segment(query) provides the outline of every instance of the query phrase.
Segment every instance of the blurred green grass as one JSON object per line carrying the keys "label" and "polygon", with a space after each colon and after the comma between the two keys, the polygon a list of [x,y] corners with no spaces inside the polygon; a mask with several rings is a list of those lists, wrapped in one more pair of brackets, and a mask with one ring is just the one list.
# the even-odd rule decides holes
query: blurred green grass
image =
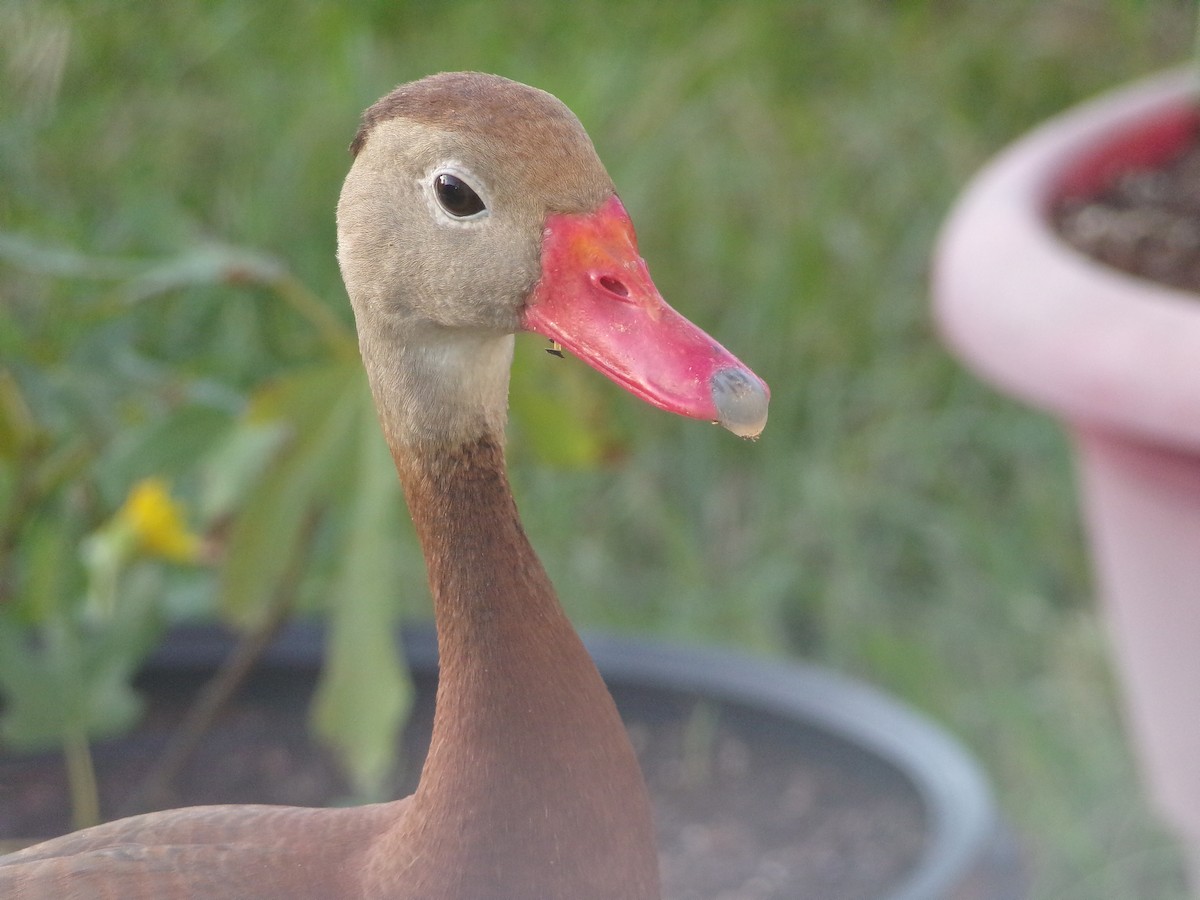
{"label": "blurred green grass", "polygon": [[[359,110],[396,83],[438,70],[469,68],[497,72],[544,87],[569,103],[589,129],[638,226],[643,252],[665,297],[749,362],[774,388],[770,427],[755,445],[644,408],[523,340],[520,379],[533,392],[548,383],[597,407],[612,461],[602,466],[546,467],[527,428],[513,431],[514,478],[528,528],[577,623],[812,657],[881,684],[947,723],[986,761],[1004,807],[1028,841],[1040,899],[1165,900],[1184,897],[1176,854],[1146,809],[1122,731],[1108,655],[1084,564],[1066,444],[1054,424],[991,394],[944,355],[928,323],[926,273],[935,231],[959,187],[991,153],[1032,125],[1082,97],[1188,56],[1194,8],[1180,0],[836,3],[428,2],[155,4],[6,0],[0,9],[0,227],[50,253],[62,248],[108,259],[157,260],[213,243],[249,247],[279,258],[348,325],[350,318],[333,257],[333,209]],[[231,411],[254,385],[323,352],[311,325],[254,289],[197,285],[114,314],[112,290],[70,267],[0,265],[0,363],[47,377],[29,391],[42,417],[96,445],[195,397]],[[118,496],[67,501],[56,512],[66,520],[94,517]],[[420,591],[420,570],[406,572],[404,591]]]}

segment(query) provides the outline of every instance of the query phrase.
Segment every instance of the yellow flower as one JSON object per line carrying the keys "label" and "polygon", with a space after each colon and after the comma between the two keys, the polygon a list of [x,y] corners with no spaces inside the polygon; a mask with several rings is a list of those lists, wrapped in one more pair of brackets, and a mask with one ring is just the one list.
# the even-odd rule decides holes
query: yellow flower
{"label": "yellow flower", "polygon": [[197,535],[189,531],[184,521],[181,506],[171,497],[167,484],[162,478],[145,478],[133,487],[116,517],[119,522],[131,531],[141,552],[180,563],[195,562],[200,557],[201,541]]}

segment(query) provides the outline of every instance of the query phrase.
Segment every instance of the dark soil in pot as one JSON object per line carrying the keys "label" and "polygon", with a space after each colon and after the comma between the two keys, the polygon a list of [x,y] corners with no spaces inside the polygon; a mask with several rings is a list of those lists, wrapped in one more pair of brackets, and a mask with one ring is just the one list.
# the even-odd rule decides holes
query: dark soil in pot
{"label": "dark soil in pot", "polygon": [[1060,234],[1071,245],[1093,258],[1128,273],[1200,294],[1200,141],[1195,140],[1168,165],[1153,169],[1136,169],[1122,174],[1101,194],[1092,198],[1065,200],[1054,212],[1054,222]]}
{"label": "dark soil in pot", "polygon": [[[797,898],[817,900],[872,900],[889,896],[891,886],[915,865],[927,837],[922,800],[912,785],[898,772],[874,756],[828,734],[672,690],[616,686],[614,695],[628,726],[656,804],[665,892],[671,900]],[[347,801],[348,787],[329,754],[309,740],[307,710],[317,671],[311,667],[282,666],[257,670],[207,734],[161,806],[227,803],[334,804]],[[152,667],[139,679],[149,707],[142,725],[130,736],[97,745],[94,754],[106,816],[117,812],[163,747],[208,671],[180,659]],[[56,754],[0,757],[0,840],[52,836],[68,830],[65,772]],[[404,771],[395,776],[395,796],[410,793],[429,740],[436,680],[430,668],[414,663],[419,698],[403,738]],[[957,900],[1008,900],[1013,897],[1011,872],[982,872],[953,897]]]}

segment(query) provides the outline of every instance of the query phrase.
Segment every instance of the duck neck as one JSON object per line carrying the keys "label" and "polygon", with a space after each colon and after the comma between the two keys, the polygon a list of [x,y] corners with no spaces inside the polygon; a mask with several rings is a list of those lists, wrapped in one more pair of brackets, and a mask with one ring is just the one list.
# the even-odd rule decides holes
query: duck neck
{"label": "duck neck", "polygon": [[[555,596],[554,591],[522,528],[506,475],[502,445],[498,435],[487,434],[449,448],[420,447],[396,459],[402,483],[426,562],[438,632],[442,685],[490,692],[529,688],[530,669],[545,663],[546,644],[582,649]],[[477,683],[459,683],[463,670],[494,671],[521,679],[486,678]],[[571,659],[572,669],[579,668],[580,659]],[[469,692],[454,699],[476,698]],[[595,671],[589,660],[585,668]]]}
{"label": "duck neck", "polygon": [[512,896],[644,898],[657,896],[657,863],[650,808],[637,762],[610,695],[555,597],[554,591],[522,528],[506,475],[501,436],[492,431],[454,445],[410,447],[394,454],[426,560],[434,603],[440,653],[439,687],[431,747],[402,829],[406,832],[402,854],[416,865],[425,853],[454,884],[423,886],[431,896]]}

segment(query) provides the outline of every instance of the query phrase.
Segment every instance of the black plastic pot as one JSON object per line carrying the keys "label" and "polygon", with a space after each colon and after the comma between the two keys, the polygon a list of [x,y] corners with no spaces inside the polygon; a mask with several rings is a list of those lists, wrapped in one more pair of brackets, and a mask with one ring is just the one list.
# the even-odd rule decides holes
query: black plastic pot
{"label": "black plastic pot", "polygon": [[870,686],[816,666],[769,661],[721,650],[678,646],[621,638],[595,637],[587,642],[600,670],[615,692],[626,686],[639,685],[705,697],[800,733],[816,731],[850,751],[874,757],[910,784],[920,797],[925,815],[926,841],[918,862],[879,900],[947,900],[967,897],[993,900],[1017,900],[1027,894],[1014,842],[999,818],[988,780],[977,762],[958,741],[929,719]]}
{"label": "black plastic pot", "polygon": [[[816,667],[755,659],[729,652],[607,636],[593,636],[586,641],[624,716],[644,722],[685,719],[698,702],[715,711],[742,735],[768,735],[775,755],[793,752],[835,761],[844,772],[869,772],[868,780],[887,778],[891,789],[912,794],[921,833],[914,841],[915,852],[889,887],[862,900],[1020,900],[1026,896],[1026,883],[1011,837],[998,818],[987,780],[978,765],[956,740],[923,716],[867,686]],[[257,691],[273,710],[293,709],[301,733],[308,697],[320,666],[325,635],[317,625],[290,624],[266,651],[246,689]],[[199,684],[231,650],[230,635],[216,628],[200,627],[174,631],[148,662],[141,677],[145,686],[183,697],[184,683]],[[425,714],[431,709],[437,662],[436,639],[431,627],[405,628],[401,638]],[[126,764],[131,754],[151,757],[157,747],[101,746],[97,748],[98,767],[103,772],[106,757],[119,756]],[[0,757],[0,784],[21,777],[23,761]],[[864,895],[832,886],[819,899]],[[236,798],[256,802],[293,802],[269,797]]]}

